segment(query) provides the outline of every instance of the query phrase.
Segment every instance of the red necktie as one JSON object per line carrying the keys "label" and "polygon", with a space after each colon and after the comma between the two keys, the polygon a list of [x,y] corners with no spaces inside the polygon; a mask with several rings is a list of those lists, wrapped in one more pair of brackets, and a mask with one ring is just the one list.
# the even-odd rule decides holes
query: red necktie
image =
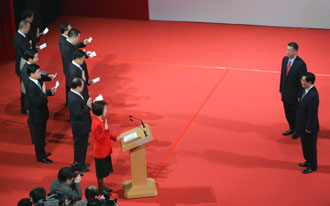
{"label": "red necktie", "polygon": [[290,59],[287,66],[286,75],[287,76],[291,66],[291,61]]}

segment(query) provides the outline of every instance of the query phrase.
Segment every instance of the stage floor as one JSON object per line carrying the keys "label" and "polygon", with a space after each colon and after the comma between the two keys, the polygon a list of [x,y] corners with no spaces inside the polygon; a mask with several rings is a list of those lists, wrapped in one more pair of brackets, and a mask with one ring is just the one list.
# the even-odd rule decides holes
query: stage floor
{"label": "stage floor", "polygon": [[[36,162],[27,124],[27,117],[20,114],[19,81],[14,72],[14,61],[5,61],[0,64],[1,95],[0,100],[1,141],[0,148],[0,200],[8,205],[16,205],[20,198],[28,197],[29,190],[42,185],[49,193],[51,181],[56,178],[59,169],[73,162],[73,142],[68,111],[64,104],[64,81],[58,43],[60,22],[67,22],[81,31],[81,40],[93,36],[93,42],[86,47],[86,51],[96,51],[97,57],[86,60],[91,78],[101,77],[101,81],[89,87],[90,96],[94,98],[101,93],[110,106],[108,118],[111,131],[117,135],[136,126],[128,120],[128,115],[138,116],[151,126],[155,140],[147,145],[148,174],[157,181],[158,197],[127,200],[123,198],[121,185],[124,180],[130,179],[129,154],[121,151],[120,142],[113,143],[113,153],[114,173],[104,180],[106,185],[114,190],[113,197],[118,197],[120,206],[145,205],[160,205],[164,206],[185,205],[328,205],[330,201],[330,154],[330,113],[330,75],[328,63],[330,56],[330,30],[265,27],[200,23],[120,20],[96,18],[62,16],[49,27],[50,31],[39,43],[47,42],[48,47],[39,52],[39,65],[49,73],[58,73],[59,89],[55,96],[48,98],[50,115],[47,127],[47,152],[52,152],[53,164],[42,164]],[[316,73],[316,84],[320,97],[319,117],[321,129],[318,140],[318,172],[302,175],[298,162],[303,162],[300,140],[282,136],[282,132],[288,129],[279,92],[279,74],[282,57],[286,55],[286,44],[291,41],[296,41],[300,47],[299,55],[305,60],[309,71]],[[83,190],[90,185],[97,185],[95,169],[92,153],[93,139],[92,135],[86,161],[92,164],[91,172],[84,174],[81,185]],[[54,86],[56,82],[49,82],[47,88]]]}

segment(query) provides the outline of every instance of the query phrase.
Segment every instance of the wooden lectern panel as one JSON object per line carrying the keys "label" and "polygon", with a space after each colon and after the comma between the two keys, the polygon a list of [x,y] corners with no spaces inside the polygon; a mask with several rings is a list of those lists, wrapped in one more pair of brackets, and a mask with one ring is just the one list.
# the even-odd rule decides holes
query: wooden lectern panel
{"label": "wooden lectern panel", "polygon": [[[156,184],[153,178],[147,178],[147,172],[146,153],[145,144],[153,140],[151,130],[149,125],[146,125],[145,129],[141,126],[128,131],[121,134],[120,136],[124,137],[131,134],[136,132],[138,137],[125,143],[122,138],[122,151],[130,151],[131,176],[132,178],[131,180],[127,180],[123,182],[123,189],[125,198],[137,198],[155,196],[158,194]],[[146,131],[147,136],[146,138],[142,128]]]}

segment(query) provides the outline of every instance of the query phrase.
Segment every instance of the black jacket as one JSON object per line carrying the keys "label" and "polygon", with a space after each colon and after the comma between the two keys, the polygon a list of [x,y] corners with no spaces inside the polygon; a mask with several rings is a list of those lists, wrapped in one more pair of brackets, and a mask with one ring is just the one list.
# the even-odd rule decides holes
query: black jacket
{"label": "black jacket", "polygon": [[[51,91],[52,90],[47,90],[45,95],[42,91],[32,80],[28,79],[25,84],[26,90],[26,97],[28,101],[29,107],[29,121],[33,124],[37,125],[46,123],[49,117],[49,112],[47,104],[48,103],[47,96],[51,96],[53,95]],[[42,80],[38,80],[42,89],[43,82]]]}
{"label": "black jacket", "polygon": [[25,51],[31,48],[31,46],[27,37],[22,36],[20,33],[16,32],[16,33],[14,36],[13,41],[15,53],[16,61],[15,69],[15,73],[20,77],[21,73],[20,69],[20,65],[21,57],[23,57]]}
{"label": "black jacket", "polygon": [[296,118],[296,129],[299,134],[303,134],[306,130],[311,131],[313,134],[319,131],[318,109],[319,105],[319,97],[317,89],[316,90],[315,85],[302,99],[298,105],[297,109]]}
{"label": "black jacket", "polygon": [[76,46],[71,44],[72,43],[68,42],[66,37],[62,35],[60,35],[59,41],[59,45],[61,54],[63,67],[63,71],[66,76],[67,73],[69,64],[71,63],[73,59],[73,55],[74,51],[75,51],[79,48],[85,47],[85,44],[84,46],[83,42],[78,43]]}
{"label": "black jacket", "polygon": [[286,77],[286,72],[289,59],[287,56],[283,58],[282,63],[281,75],[280,84],[280,90],[282,97],[282,101],[287,104],[297,104],[298,102],[298,98],[301,94],[303,90],[302,86],[301,85],[301,78],[303,74],[307,72],[307,70],[305,62],[298,56],[296,58],[289,71],[287,76]]}
{"label": "black jacket", "polygon": [[[78,77],[82,79],[82,70],[72,63],[71,63],[68,68],[68,74],[66,80],[67,78],[67,85],[70,86],[70,84],[74,78]],[[89,97],[87,85],[88,85],[88,79],[89,81],[88,73],[87,69],[86,64],[84,64],[80,67],[82,67],[83,71],[85,71],[85,75],[86,81],[84,81],[84,88],[82,92],[81,93],[84,98],[84,99],[86,103]]]}
{"label": "black jacket", "polygon": [[87,106],[86,102],[79,96],[71,91],[69,91],[68,94],[68,105],[70,113],[72,130],[73,135],[76,136],[89,134],[91,130],[91,118],[90,113],[91,109]]}

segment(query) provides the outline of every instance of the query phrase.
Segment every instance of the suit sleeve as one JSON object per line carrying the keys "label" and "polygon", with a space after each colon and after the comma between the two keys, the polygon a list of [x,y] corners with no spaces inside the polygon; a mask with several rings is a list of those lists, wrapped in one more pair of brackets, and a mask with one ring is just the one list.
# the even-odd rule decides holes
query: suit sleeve
{"label": "suit sleeve", "polygon": [[77,48],[83,48],[87,46],[82,42],[81,42],[77,44]]}
{"label": "suit sleeve", "polygon": [[298,74],[298,96],[300,99],[304,91],[304,89],[301,84],[301,81],[300,81],[303,75],[307,72],[307,68],[305,63],[303,61],[300,69],[299,67]]}
{"label": "suit sleeve", "polygon": [[283,57],[281,67],[280,80],[280,86],[279,91],[282,92],[281,90],[282,88],[283,83],[282,80],[283,82],[282,78],[283,72],[283,66],[285,57],[284,59]]}
{"label": "suit sleeve", "polygon": [[70,108],[69,108],[72,115],[73,118],[74,116],[74,119],[81,120],[84,116],[84,114],[89,113],[91,109],[87,106],[87,105],[86,103],[82,109],[81,107],[81,103],[79,101],[75,100],[70,104],[69,105]]}
{"label": "suit sleeve", "polygon": [[78,73],[77,69],[70,69],[70,67],[68,67],[68,75],[69,79],[68,77],[69,82],[67,83],[71,84],[72,80],[77,77],[82,78],[80,74]]}
{"label": "suit sleeve", "polygon": [[[64,51],[63,56],[63,61],[65,70],[69,70],[68,69],[70,63],[73,59],[73,53],[68,50],[66,51]],[[68,71],[65,71],[66,74],[65,75],[69,74],[68,73]]]}
{"label": "suit sleeve", "polygon": [[29,100],[30,105],[39,106],[43,105],[41,104],[46,104],[47,102],[47,98],[46,94],[45,94],[41,91],[39,91],[35,90],[40,88],[30,88],[30,86],[28,86],[28,92],[27,90],[26,94]]}
{"label": "suit sleeve", "polygon": [[41,76],[41,80],[44,81],[51,81],[52,80],[48,75],[42,74]]}
{"label": "suit sleeve", "polygon": [[311,131],[317,127],[316,124],[317,126],[318,104],[318,100],[316,96],[312,96],[314,97],[310,100],[308,107],[308,113],[307,117],[306,130]]}

